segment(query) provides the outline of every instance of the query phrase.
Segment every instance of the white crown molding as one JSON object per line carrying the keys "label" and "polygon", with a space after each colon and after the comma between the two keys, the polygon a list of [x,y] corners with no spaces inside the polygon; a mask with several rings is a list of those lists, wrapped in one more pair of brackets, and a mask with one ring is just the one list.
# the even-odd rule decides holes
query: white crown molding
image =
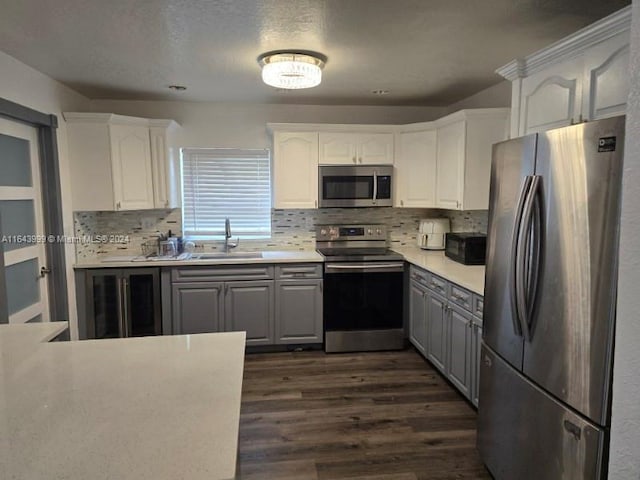
{"label": "white crown molding", "polygon": [[622,9],[534,53],[522,59],[514,60],[496,70],[498,74],[511,81],[531,75],[545,68],[550,64],[573,58],[592,46],[618,34],[630,31],[632,12],[632,6],[630,5]]}
{"label": "white crown molding", "polygon": [[175,121],[168,119],[149,119],[145,118],[120,115],[109,113],[75,112],[63,112],[63,118],[68,123],[85,123],[104,124],[139,125],[141,126],[167,128],[180,126]]}

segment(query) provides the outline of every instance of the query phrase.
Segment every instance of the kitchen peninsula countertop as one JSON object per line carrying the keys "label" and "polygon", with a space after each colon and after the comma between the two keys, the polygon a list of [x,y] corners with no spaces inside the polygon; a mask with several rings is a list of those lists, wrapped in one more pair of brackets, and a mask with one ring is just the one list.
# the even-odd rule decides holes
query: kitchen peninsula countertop
{"label": "kitchen peninsula countertop", "polygon": [[52,479],[66,480],[89,479],[96,480],[231,479],[235,477],[245,341],[245,332],[46,343],[67,328],[66,321],[41,324],[0,325],[0,334],[0,478],[37,480]]}
{"label": "kitchen peninsula countertop", "polygon": [[[175,266],[231,265],[255,264],[298,263],[318,263],[323,262],[323,257],[314,250],[304,250],[300,251],[292,250],[284,250],[280,251],[262,251],[262,257],[256,258],[250,258],[240,256],[244,254],[259,253],[257,252],[247,252],[243,251],[235,252],[228,258],[199,259],[179,260],[151,260],[145,259],[141,256],[137,256],[131,255],[130,257],[122,256],[123,261],[104,261],[104,259],[93,259],[86,261],[77,262],[73,267],[77,269],[98,268],[158,267]],[[239,256],[234,258],[233,254],[237,254]],[[204,252],[207,253],[220,253],[218,252]]]}
{"label": "kitchen peninsula countertop", "polygon": [[442,277],[447,280],[480,295],[484,295],[485,266],[476,266],[464,265],[454,261],[445,256],[444,251],[435,251],[423,250],[417,247],[398,247],[392,249],[403,255],[406,261],[418,267],[422,268]]}

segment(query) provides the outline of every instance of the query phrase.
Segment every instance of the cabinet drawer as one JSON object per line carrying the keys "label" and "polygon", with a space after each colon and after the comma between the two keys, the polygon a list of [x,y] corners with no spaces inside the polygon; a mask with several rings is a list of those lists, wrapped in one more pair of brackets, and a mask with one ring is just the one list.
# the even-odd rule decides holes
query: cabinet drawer
{"label": "cabinet drawer", "polygon": [[450,289],[449,300],[459,306],[470,312],[472,311],[473,295],[472,293],[456,285],[452,284]]}
{"label": "cabinet drawer", "polygon": [[473,304],[472,313],[476,316],[480,318],[484,317],[483,316],[483,296],[478,295],[474,293],[473,300]]}
{"label": "cabinet drawer", "polygon": [[441,278],[434,274],[430,274],[428,282],[427,287],[438,293],[442,295],[447,296],[448,290],[447,285],[448,287],[448,282],[442,278]]}
{"label": "cabinet drawer", "polygon": [[174,268],[171,273],[171,278],[172,282],[220,281],[237,280],[254,280],[273,279],[274,273],[272,265],[243,265],[241,266],[218,266],[196,267]]}
{"label": "cabinet drawer", "polygon": [[275,265],[275,278],[279,279],[315,278],[322,278],[322,264],[291,264],[289,265]]}
{"label": "cabinet drawer", "polygon": [[430,277],[431,279],[431,274],[424,270],[418,268],[414,266],[411,266],[410,271],[410,278],[415,281],[421,285],[425,287],[429,287]]}

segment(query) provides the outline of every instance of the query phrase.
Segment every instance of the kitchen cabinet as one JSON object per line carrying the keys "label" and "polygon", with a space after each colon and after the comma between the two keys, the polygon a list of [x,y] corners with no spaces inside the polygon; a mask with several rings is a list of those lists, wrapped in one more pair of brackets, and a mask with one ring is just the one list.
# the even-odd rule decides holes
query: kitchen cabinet
{"label": "kitchen cabinet", "polygon": [[446,374],[447,366],[447,349],[448,345],[447,330],[447,299],[433,292],[428,292],[426,298],[426,303],[427,319],[426,317],[428,335],[427,336],[427,357],[442,373]]}
{"label": "kitchen cabinet", "polygon": [[159,268],[131,268],[129,269],[92,269],[77,271],[76,282],[78,295],[79,335],[80,339],[98,339],[156,335],[162,335]]}
{"label": "kitchen cabinet", "polygon": [[269,345],[274,343],[274,282],[270,279],[260,281],[230,282],[225,283],[224,331],[246,331],[246,345]]}
{"label": "kitchen cabinet", "polygon": [[515,137],[587,121],[625,114],[629,85],[629,56],[631,8],[626,7],[551,45],[522,59],[516,59],[496,71],[512,82],[512,101],[511,136]]}
{"label": "kitchen cabinet", "polygon": [[323,285],[321,264],[293,264],[276,266],[275,270],[276,284],[275,313],[276,319],[276,344],[323,343],[323,303],[322,291]]}
{"label": "kitchen cabinet", "polygon": [[314,263],[278,265],[253,264],[232,266],[177,267],[172,269],[168,280],[170,284],[173,333],[180,334],[228,331],[246,331],[247,346],[260,346],[286,344],[323,343],[322,306],[322,265]]}
{"label": "kitchen cabinet", "polygon": [[366,164],[394,164],[394,142],[393,133],[361,133],[339,132],[319,132],[319,163],[323,165]]}
{"label": "kitchen cabinet", "polygon": [[172,296],[173,330],[175,334],[183,334],[246,330],[246,345],[262,345],[274,343],[274,294],[273,267],[261,265],[243,266],[234,267],[186,267],[173,269],[171,274]]}
{"label": "kitchen cabinet", "polygon": [[273,207],[279,209],[304,208],[317,208],[318,196],[318,132],[293,132],[275,131],[273,140],[274,144],[273,173]]}
{"label": "kitchen cabinet", "polygon": [[472,375],[471,368],[472,364],[471,359],[473,353],[471,332],[472,332],[472,314],[456,306],[449,304],[446,309],[447,317],[448,335],[446,371],[447,378],[455,385],[462,394],[469,398],[471,394],[471,388]]}
{"label": "kitchen cabinet", "polygon": [[224,314],[223,304],[221,300],[225,284],[221,282],[195,282],[176,284],[172,285],[172,306],[173,334],[192,334],[218,332],[224,330],[223,318]]}
{"label": "kitchen cabinet", "polygon": [[416,349],[432,363],[460,392],[477,406],[479,383],[479,356],[482,333],[482,297],[423,269],[412,265],[410,272],[409,302],[410,306],[409,323],[409,339]]}
{"label": "kitchen cabinet", "polygon": [[416,349],[425,356],[427,355],[427,299],[427,289],[416,280],[411,280],[409,294],[410,295],[409,306],[410,311],[409,318],[409,339]]}
{"label": "kitchen cabinet", "polygon": [[455,210],[488,210],[490,172],[492,155],[492,145],[507,138],[509,109],[485,109],[463,110],[447,116],[435,122],[437,129],[435,200],[435,207]]}
{"label": "kitchen cabinet", "polygon": [[[395,207],[408,208],[436,208],[436,129],[423,131],[405,132],[398,134],[398,146],[395,161],[396,192]],[[457,188],[456,182],[453,187]]]}
{"label": "kitchen cabinet", "polygon": [[134,210],[172,207],[177,206],[178,198],[174,185],[180,181],[176,176],[176,168],[172,166],[167,144],[168,133],[178,124],[167,120],[154,120],[103,113],[80,113],[64,112],[67,124],[73,210],[80,211]]}

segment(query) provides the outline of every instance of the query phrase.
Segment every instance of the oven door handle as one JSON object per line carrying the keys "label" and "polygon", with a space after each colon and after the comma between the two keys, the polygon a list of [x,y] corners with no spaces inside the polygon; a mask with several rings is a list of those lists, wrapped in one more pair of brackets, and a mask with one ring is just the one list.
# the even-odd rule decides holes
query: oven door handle
{"label": "oven door handle", "polygon": [[325,264],[325,273],[347,273],[356,271],[359,272],[373,271],[400,272],[404,271],[404,266],[403,262],[389,262],[385,263],[379,262],[374,263],[354,263],[350,264],[336,263],[329,263]]}

